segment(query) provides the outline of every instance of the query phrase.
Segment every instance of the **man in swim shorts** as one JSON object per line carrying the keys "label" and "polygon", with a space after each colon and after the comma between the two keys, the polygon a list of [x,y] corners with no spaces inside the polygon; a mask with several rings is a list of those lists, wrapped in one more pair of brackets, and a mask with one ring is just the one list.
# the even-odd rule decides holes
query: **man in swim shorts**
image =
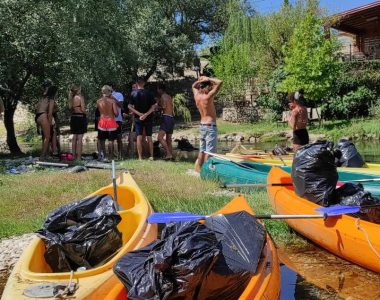
{"label": "man in swim shorts", "polygon": [[308,122],[308,118],[307,111],[306,107],[302,105],[300,101],[299,94],[295,93],[291,93],[288,97],[288,102],[290,110],[291,108],[291,113],[289,117],[288,122],[289,126],[293,129],[293,148],[294,152],[300,148],[300,147],[309,143],[309,137],[308,132],[306,128]]}
{"label": "man in swim shorts", "polygon": [[195,102],[201,116],[200,133],[200,145],[198,158],[195,164],[195,171],[200,172],[201,166],[208,158],[208,154],[203,152],[207,152],[216,153],[217,147],[217,137],[216,114],[214,99],[221,87],[222,81],[216,78],[210,78],[202,75],[192,86]]}
{"label": "man in swim shorts", "polygon": [[105,141],[106,139],[110,141],[110,144],[109,151],[110,149],[109,158],[113,160],[114,152],[114,140],[117,139],[117,131],[118,125],[115,120],[115,116],[118,116],[118,111],[116,101],[112,96],[112,89],[109,85],[102,86],[102,97],[97,102],[97,107],[99,111],[100,115],[98,123],[98,136],[100,147],[100,151],[99,156],[101,160],[106,158],[105,157],[106,150],[105,145]]}

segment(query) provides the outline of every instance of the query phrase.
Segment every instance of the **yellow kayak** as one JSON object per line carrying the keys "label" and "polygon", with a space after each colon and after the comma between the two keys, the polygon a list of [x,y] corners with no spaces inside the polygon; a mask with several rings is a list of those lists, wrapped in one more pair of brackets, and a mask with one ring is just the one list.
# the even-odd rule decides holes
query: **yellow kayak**
{"label": "yellow kayak", "polygon": [[[254,154],[247,154],[227,153],[225,157],[238,161],[247,160],[259,163],[267,164],[277,166],[291,166],[293,161],[293,155],[287,155],[277,156],[270,154],[265,154],[267,155],[261,154],[258,155]],[[355,168],[347,167],[337,168],[345,171],[359,173],[371,174],[380,175],[380,164],[372,163],[366,163],[366,165],[361,168]]]}
{"label": "yellow kayak", "polygon": [[[3,300],[36,299],[27,297],[23,295],[24,290],[34,285],[43,283],[54,284],[62,284],[70,282],[76,283],[78,287],[73,296],[74,299],[103,299],[118,281],[112,270],[114,263],[127,252],[138,249],[147,245],[156,239],[158,233],[156,224],[147,224],[146,219],[153,211],[148,201],[132,177],[129,173],[124,173],[117,179],[117,197],[120,208],[119,213],[122,219],[118,225],[118,229],[122,234],[122,246],[118,251],[110,260],[99,266],[94,268],[82,271],[77,271],[71,274],[70,272],[53,273],[44,258],[45,246],[43,241],[38,237],[34,238],[30,244],[24,251],[14,268],[8,280],[1,299]],[[111,184],[100,189],[89,196],[101,194],[108,194],[113,195],[113,185]],[[53,298],[43,298],[46,299],[55,299]]]}

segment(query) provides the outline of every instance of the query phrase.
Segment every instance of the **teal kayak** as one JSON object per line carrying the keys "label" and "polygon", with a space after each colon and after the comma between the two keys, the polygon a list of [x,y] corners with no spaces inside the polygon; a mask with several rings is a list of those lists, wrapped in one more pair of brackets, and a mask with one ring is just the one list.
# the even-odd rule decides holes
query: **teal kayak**
{"label": "teal kayak", "polygon": [[266,183],[268,173],[271,167],[266,165],[259,164],[255,164],[250,162],[234,162],[226,160],[219,159],[214,157],[210,157],[202,166],[200,174],[202,179],[216,181],[222,184],[231,184],[233,183],[237,184],[258,183]]}
{"label": "teal kayak", "polygon": [[[257,163],[249,161],[243,161],[235,162],[211,157],[202,165],[201,172],[201,178],[220,182],[222,184],[252,184],[261,183],[265,184],[267,181],[267,176],[272,166],[260,163]],[[374,196],[380,196],[380,177],[372,174],[355,173],[350,171],[346,171],[338,170],[339,182],[351,182],[355,183],[355,180],[370,180],[367,182],[360,182],[366,191],[370,192]],[[280,168],[289,173],[291,172],[291,166],[281,166]],[[371,181],[378,179],[379,181]]]}

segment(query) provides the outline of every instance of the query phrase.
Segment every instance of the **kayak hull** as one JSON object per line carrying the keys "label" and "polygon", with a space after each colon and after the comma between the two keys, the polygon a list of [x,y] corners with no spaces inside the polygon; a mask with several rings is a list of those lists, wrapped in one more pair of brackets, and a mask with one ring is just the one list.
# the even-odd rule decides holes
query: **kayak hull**
{"label": "kayak hull", "polygon": [[[294,230],[323,248],[340,257],[375,272],[380,272],[380,259],[375,252],[380,253],[380,225],[361,220],[347,215],[341,215],[326,218],[328,219],[285,219],[286,223]],[[270,184],[291,182],[291,178],[290,174],[279,168],[273,167],[268,176],[268,186],[267,188],[269,199],[274,210],[279,214],[319,214],[314,210],[320,206],[296,195],[292,186],[270,186]],[[366,236],[368,234],[368,241]]]}
{"label": "kayak hull", "polygon": [[[271,154],[261,155],[260,156],[254,155],[248,155],[232,153],[228,153],[225,155],[229,158],[237,160],[235,161],[242,160],[247,160],[258,163],[268,164],[274,166],[292,166],[293,159],[293,155],[277,156]],[[372,174],[380,176],[380,164],[372,163],[366,163],[366,165],[360,168],[346,167],[339,167],[338,170],[346,171],[348,172]]]}
{"label": "kayak hull", "polygon": [[[120,208],[119,213],[122,219],[118,226],[119,231],[122,232],[123,245],[113,257],[102,265],[88,270],[75,272],[73,274],[73,281],[79,286],[74,295],[76,299],[102,299],[105,292],[104,287],[107,282],[109,288],[117,283],[116,277],[113,273],[112,268],[115,262],[127,252],[141,248],[157,238],[157,226],[146,222],[147,218],[153,211],[148,201],[138,186],[129,173],[123,173],[117,181],[117,197]],[[1,299],[3,300],[20,299],[31,299],[23,295],[24,290],[32,285],[42,283],[66,283],[70,281],[70,272],[53,273],[44,258],[45,247],[43,241],[37,236],[24,251],[14,268],[8,280]],[[109,194],[113,196],[113,184],[109,185],[88,196],[93,196],[99,194]]]}

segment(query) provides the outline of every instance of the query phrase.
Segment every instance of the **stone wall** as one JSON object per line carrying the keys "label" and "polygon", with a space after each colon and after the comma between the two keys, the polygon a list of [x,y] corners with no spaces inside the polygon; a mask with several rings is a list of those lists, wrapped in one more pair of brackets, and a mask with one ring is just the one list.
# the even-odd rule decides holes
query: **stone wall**
{"label": "stone wall", "polygon": [[244,123],[254,122],[259,120],[259,113],[257,108],[253,106],[249,106],[247,107],[227,107],[223,109],[222,117],[224,121],[233,122],[235,123],[240,122],[246,122]]}

